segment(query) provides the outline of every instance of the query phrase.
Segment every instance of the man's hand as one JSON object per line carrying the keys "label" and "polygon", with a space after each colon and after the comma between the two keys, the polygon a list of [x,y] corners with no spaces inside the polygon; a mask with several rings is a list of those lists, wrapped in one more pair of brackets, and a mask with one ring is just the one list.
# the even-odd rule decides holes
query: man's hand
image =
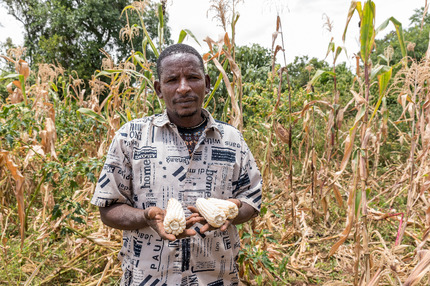
{"label": "man's hand", "polygon": [[163,223],[166,211],[161,209],[157,207],[151,207],[144,210],[145,218],[149,227],[153,229],[159,234],[162,239],[166,239],[171,241],[196,235],[196,231],[189,228],[192,226],[198,221],[200,220],[198,214],[193,214],[186,218],[186,229],[180,234],[176,236],[172,234],[169,234],[165,231]]}
{"label": "man's hand", "polygon": [[[249,220],[254,217],[255,212],[254,208],[246,203],[242,203],[239,199],[227,199],[237,205],[239,209],[239,214],[234,219],[228,220],[218,229],[222,232],[225,231],[231,224],[235,224],[234,225],[243,223]],[[206,233],[204,232],[217,229],[208,224],[204,217],[200,215],[198,209],[192,205],[187,208],[194,214],[198,214],[198,218],[196,222],[203,224],[202,228],[200,229],[200,233]]]}

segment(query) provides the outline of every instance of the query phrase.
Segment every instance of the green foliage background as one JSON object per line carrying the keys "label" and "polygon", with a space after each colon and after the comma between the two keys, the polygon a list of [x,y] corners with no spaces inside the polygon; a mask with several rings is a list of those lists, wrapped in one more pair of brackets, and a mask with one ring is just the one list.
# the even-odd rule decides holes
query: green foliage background
{"label": "green foliage background", "polygon": [[[116,284],[121,274],[117,261],[109,262],[116,256],[121,240],[121,233],[103,228],[97,216],[97,210],[88,202],[104,161],[104,154],[115,128],[134,118],[161,112],[162,106],[153,92],[149,82],[153,80],[153,65],[156,55],[149,46],[142,47],[143,33],[133,39],[134,54],[130,50],[132,45],[119,39],[119,32],[125,24],[124,17],[120,17],[122,10],[131,1],[5,0],[11,14],[24,23],[26,31],[25,42],[28,52],[24,59],[36,68],[27,80],[30,104],[19,103],[9,104],[6,86],[13,80],[6,75],[13,73],[14,65],[10,64],[2,71],[0,89],[0,150],[7,150],[20,169],[25,169],[26,185],[26,241],[20,249],[20,223],[17,213],[17,199],[13,191],[15,184],[6,168],[0,169],[2,264],[0,270],[0,283],[18,284],[31,280],[36,284],[57,285],[89,285],[103,278],[107,283]],[[330,118],[330,105],[338,111],[352,100],[352,91],[363,92],[355,73],[342,62],[334,68],[327,61],[305,56],[296,58],[288,65],[278,92],[280,64],[272,70],[273,52],[257,44],[235,47],[235,60],[241,70],[243,86],[243,134],[263,170],[267,164],[270,170],[266,175],[265,200],[260,217],[254,222],[239,227],[243,244],[239,260],[244,281],[260,285],[293,285],[306,282],[310,285],[320,285],[331,280],[351,281],[350,273],[339,270],[335,257],[315,264],[318,274],[309,276],[291,273],[291,259],[294,255],[292,248],[301,236],[293,229],[284,237],[279,231],[289,229],[292,222],[288,209],[276,210],[276,202],[290,200],[283,196],[287,179],[289,147],[275,131],[275,122],[287,129],[291,125],[291,153],[294,182],[299,193],[315,174],[311,171],[329,163],[321,156],[310,165],[312,150],[317,154],[324,154],[328,144],[325,132]],[[48,151],[46,156],[34,155],[27,163],[25,158],[33,147],[42,144],[40,132],[44,130],[49,112],[37,106],[38,90],[43,84],[37,80],[38,64],[50,63],[64,67],[67,71],[46,82],[45,89],[55,114],[57,160]],[[302,207],[310,212],[308,222],[318,238],[343,231],[339,222],[345,222],[346,209],[333,203],[327,205],[330,220],[324,217],[323,197],[309,192],[302,196],[310,198],[315,205]],[[376,179],[408,160],[410,145],[400,142],[397,135],[398,130],[408,133],[412,126],[407,122],[401,122],[395,126],[389,124],[386,144],[381,145],[380,162],[375,172]],[[405,41],[416,44],[409,52],[409,65],[421,60],[427,51],[430,17],[425,17],[423,30],[420,26],[423,8],[412,14],[413,26],[404,31]],[[377,41],[370,58],[374,68],[378,63],[394,67],[394,73],[399,72],[402,57],[397,36],[394,32]],[[150,37],[160,49],[172,42],[169,27],[165,26],[164,41],[160,43],[158,5],[151,3],[143,19]],[[223,83],[216,91],[208,106],[214,117],[227,122],[231,121],[230,98]],[[333,156],[336,160],[333,164],[337,168],[343,154],[344,140],[357,115],[357,108],[352,105],[343,115],[343,124],[336,135],[337,149]],[[389,196],[380,195],[377,190],[369,188],[368,192],[378,198],[370,206],[375,209],[392,207],[404,212],[407,199],[403,196],[393,203]],[[390,121],[396,121],[404,111],[397,101],[398,93],[391,91],[385,98]],[[85,81],[87,92],[82,102],[77,99],[79,94],[72,87],[78,88],[69,75],[76,75]],[[114,55],[115,67],[109,70],[101,68],[104,57],[100,48]],[[380,226],[374,228],[381,231],[387,240],[394,240],[395,226]],[[208,62],[207,71],[214,83],[220,72],[212,62]],[[105,89],[98,94],[90,83],[90,79],[98,78]],[[371,88],[370,104],[374,105],[378,99],[378,87],[375,83]],[[304,106],[314,101],[322,101],[331,103],[326,105],[313,105],[305,116]],[[334,73],[340,100],[338,104],[333,104]],[[320,252],[328,253],[332,242],[317,243]],[[106,105],[95,112],[88,107],[97,100],[100,105],[105,99]],[[390,62],[384,62],[384,58],[389,45],[393,50]],[[319,71],[324,73],[310,87],[309,83]],[[113,245],[99,239],[95,234],[111,238]],[[51,194],[55,204],[48,206],[46,193]],[[129,69],[120,69],[119,63],[129,63]],[[102,273],[107,265],[111,272],[104,278]],[[131,23],[139,22],[135,14],[129,18]],[[270,229],[270,220],[276,221],[277,228]],[[1,45],[10,48],[14,45],[8,41]],[[225,72],[233,80],[229,65]],[[348,175],[354,173],[352,166],[347,168]],[[391,83],[394,87],[398,84],[392,76]],[[409,236],[404,243],[414,244]],[[346,191],[341,194],[344,201],[348,195]],[[292,99],[290,111],[288,103],[290,95]],[[371,157],[369,165],[377,164]],[[391,183],[383,181],[381,187]],[[168,22],[167,13],[163,21]],[[334,201],[333,195],[326,196]]]}

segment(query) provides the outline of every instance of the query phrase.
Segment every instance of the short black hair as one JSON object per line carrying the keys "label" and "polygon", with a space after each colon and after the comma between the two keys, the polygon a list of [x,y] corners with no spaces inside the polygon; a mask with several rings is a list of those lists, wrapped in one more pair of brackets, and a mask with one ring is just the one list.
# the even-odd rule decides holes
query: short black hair
{"label": "short black hair", "polygon": [[196,56],[199,60],[201,69],[202,69],[203,73],[205,73],[204,65],[202,57],[198,52],[197,50],[190,46],[185,44],[174,44],[167,47],[167,48],[162,51],[157,60],[157,71],[158,79],[160,79],[162,71],[162,67],[161,66],[162,60],[171,55],[176,54],[191,54]]}

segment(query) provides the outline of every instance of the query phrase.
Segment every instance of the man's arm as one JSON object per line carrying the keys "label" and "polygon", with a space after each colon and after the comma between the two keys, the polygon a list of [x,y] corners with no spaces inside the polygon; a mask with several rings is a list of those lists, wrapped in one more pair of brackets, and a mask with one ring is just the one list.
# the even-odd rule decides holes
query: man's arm
{"label": "man's arm", "polygon": [[194,214],[187,218],[187,227],[184,232],[177,236],[165,232],[163,224],[165,213],[165,211],[157,207],[150,207],[144,210],[132,207],[126,204],[117,203],[107,207],[99,207],[99,210],[102,222],[108,226],[118,229],[125,230],[130,230],[141,229],[146,227],[150,227],[158,233],[162,239],[166,239],[173,241],[177,239],[195,235],[197,233],[193,230],[187,229],[200,219]]}
{"label": "man's arm", "polygon": [[[146,210],[134,208],[126,204],[117,203],[107,207],[99,207],[99,210],[102,222],[108,226],[118,229],[125,230],[131,230],[144,228],[149,226],[149,225],[145,216],[145,211],[147,214],[151,207]],[[160,209],[161,213],[163,211]]]}

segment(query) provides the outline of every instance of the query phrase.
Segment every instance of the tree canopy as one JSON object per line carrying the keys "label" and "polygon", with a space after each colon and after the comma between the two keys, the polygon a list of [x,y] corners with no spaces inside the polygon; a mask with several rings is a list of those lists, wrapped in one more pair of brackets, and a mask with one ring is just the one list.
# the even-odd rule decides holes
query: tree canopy
{"label": "tree canopy", "polygon": [[[100,68],[103,56],[102,49],[119,59],[129,55],[132,45],[127,38],[124,42],[120,36],[121,28],[127,25],[127,21],[125,15],[120,16],[124,8],[132,2],[128,0],[28,0],[4,0],[10,14],[24,25],[24,44],[27,48],[29,60],[32,64],[43,63],[57,63],[69,70],[75,70],[84,79],[89,79],[95,70]],[[157,38],[158,30],[155,4],[151,1],[145,9],[144,21],[149,34],[153,40]],[[170,31],[167,27],[164,36],[166,42],[170,42]],[[130,26],[137,20],[134,14],[129,15]],[[139,35],[134,38],[135,42],[142,41],[143,35],[141,30]],[[141,45],[133,44],[134,50],[141,50]],[[164,21],[168,21],[166,14]]]}

